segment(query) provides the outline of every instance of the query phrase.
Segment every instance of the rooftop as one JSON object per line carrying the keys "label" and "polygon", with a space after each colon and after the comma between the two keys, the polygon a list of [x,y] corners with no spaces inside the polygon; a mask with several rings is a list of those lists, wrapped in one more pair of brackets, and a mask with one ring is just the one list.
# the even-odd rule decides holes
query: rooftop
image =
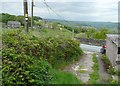
{"label": "rooftop", "polygon": [[20,22],[16,21],[9,21],[6,23],[11,24],[20,24]]}
{"label": "rooftop", "polygon": [[111,39],[110,40],[118,46],[120,46],[120,34],[107,34],[107,37]]}

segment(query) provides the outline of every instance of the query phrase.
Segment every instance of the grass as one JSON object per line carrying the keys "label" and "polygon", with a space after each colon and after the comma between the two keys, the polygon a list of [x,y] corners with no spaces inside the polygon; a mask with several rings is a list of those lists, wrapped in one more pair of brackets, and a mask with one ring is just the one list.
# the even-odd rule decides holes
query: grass
{"label": "grass", "polygon": [[79,72],[81,73],[85,73],[86,71],[87,70],[83,70],[81,65],[79,68],[80,69]]}
{"label": "grass", "polygon": [[79,33],[74,35],[76,36],[74,37],[83,38],[87,38],[87,35],[84,33]]}
{"label": "grass", "polygon": [[52,83],[55,84],[81,84],[81,81],[76,78],[73,74],[67,72],[59,71],[54,70],[55,73],[54,74],[55,79],[53,79]]}
{"label": "grass", "polygon": [[[41,38],[44,37],[61,37],[72,38],[73,32],[70,31],[66,29],[58,30],[60,29],[53,29],[44,28],[40,29],[37,29],[33,30],[29,29],[29,34],[31,34]],[[14,31],[17,29],[3,29],[5,30],[1,30],[0,33],[2,33],[2,31],[5,32],[10,31]],[[20,28],[22,30],[23,30],[24,33],[24,28]]]}
{"label": "grass", "polygon": [[99,68],[98,61],[96,55],[97,54],[93,54],[93,58],[92,58],[94,63],[93,68],[92,66],[93,71],[90,75],[90,78],[88,82],[90,84],[96,84],[100,83]]}
{"label": "grass", "polygon": [[87,71],[83,70],[80,70],[80,73],[85,73]]}
{"label": "grass", "polygon": [[41,29],[35,30],[30,31],[30,33],[43,38],[46,37],[63,37],[66,38],[64,37],[68,38],[72,38],[72,34],[74,34],[68,30],[64,29],[63,30],[55,29],[50,29],[45,28]]}
{"label": "grass", "polygon": [[112,75],[119,76],[118,74],[119,74],[118,68],[113,67],[110,61],[107,56],[103,54],[101,57],[101,58],[103,61],[105,66],[104,66],[108,73],[109,73],[110,77],[108,81],[108,83],[113,84],[117,84],[118,82],[118,81],[113,79]]}

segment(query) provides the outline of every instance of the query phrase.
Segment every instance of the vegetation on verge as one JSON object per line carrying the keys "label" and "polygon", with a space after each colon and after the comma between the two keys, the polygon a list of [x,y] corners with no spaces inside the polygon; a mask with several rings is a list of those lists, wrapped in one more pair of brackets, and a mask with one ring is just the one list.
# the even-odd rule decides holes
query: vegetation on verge
{"label": "vegetation on verge", "polygon": [[120,70],[119,72],[118,68],[113,67],[110,61],[106,55],[102,54],[101,58],[104,64],[105,69],[110,75],[110,76],[109,82],[112,84],[117,84],[118,82],[118,81],[113,79],[112,75],[120,76],[119,73],[120,75]]}
{"label": "vegetation on verge", "polygon": [[[104,27],[96,28],[89,25],[89,24],[84,26],[84,25],[79,24],[79,26],[78,24],[76,28],[75,26],[77,25],[74,26],[72,22],[71,24],[72,25],[65,24],[61,23],[63,22],[56,21],[42,20],[42,18],[37,16],[34,16],[33,18],[34,22],[33,20],[33,26],[37,27],[38,28],[42,28],[46,26],[48,26],[48,28],[55,29],[61,29],[63,28],[70,31],[71,32],[73,32],[74,30],[75,36],[76,37],[88,38],[99,39],[106,39],[106,34],[113,33],[118,33],[118,30],[116,29],[112,29],[112,30],[106,27]],[[11,15],[6,13],[1,13],[0,16],[0,21],[1,19],[0,23],[1,22],[7,26],[8,25],[6,25],[8,21],[19,21],[23,27],[24,25],[24,16],[20,15],[20,16]],[[29,26],[31,26],[31,19],[29,16]],[[97,27],[99,25],[98,23]],[[82,23],[81,21],[80,23]]]}
{"label": "vegetation on verge", "polygon": [[[0,22],[7,24],[8,21],[19,21],[20,22],[23,27],[24,25],[24,16],[22,15],[18,15],[20,16],[13,15],[6,13],[0,13]],[[35,16],[33,17],[34,21],[37,21],[42,20],[42,18],[37,16]],[[31,18],[29,16],[29,21],[28,22],[30,27],[31,25]],[[32,22],[34,23],[36,22]]]}
{"label": "vegetation on verge", "polygon": [[98,61],[96,55],[97,54],[93,54],[93,63],[94,61],[93,68],[92,66],[93,71],[90,75],[90,78],[88,82],[90,84],[96,84],[100,83],[99,68],[99,66]]}
{"label": "vegetation on verge", "polygon": [[[20,30],[3,30],[3,36],[2,34],[3,44],[2,52],[3,60],[3,67],[1,71],[2,71],[3,78],[2,80],[3,84],[52,84],[56,83],[63,84],[63,83],[68,84],[72,83],[76,84],[76,83],[80,84],[79,80],[71,74],[69,73],[59,72],[57,69],[63,68],[65,65],[70,63],[77,59],[82,55],[82,51],[79,47],[79,42],[75,40],[68,38],[64,38],[48,37],[41,39],[35,35],[31,33],[25,33],[24,31]],[[55,70],[55,72],[52,71]],[[69,75],[69,79],[68,77]]]}
{"label": "vegetation on verge", "polygon": [[54,72],[54,80],[53,78],[52,83],[57,84],[82,84],[82,82],[78,79],[71,73],[67,72],[59,71],[54,70],[53,74]]}

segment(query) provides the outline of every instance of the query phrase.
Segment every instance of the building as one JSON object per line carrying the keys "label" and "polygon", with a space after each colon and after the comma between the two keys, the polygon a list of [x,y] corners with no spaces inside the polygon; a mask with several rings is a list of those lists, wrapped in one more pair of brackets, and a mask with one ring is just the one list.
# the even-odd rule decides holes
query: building
{"label": "building", "polygon": [[43,28],[47,28],[52,29],[53,28],[53,24],[49,22],[50,21],[46,19],[42,19],[43,25],[42,24]]}
{"label": "building", "polygon": [[7,24],[8,28],[20,28],[21,27],[21,23],[17,21],[8,21]]}
{"label": "building", "polygon": [[112,66],[116,66],[118,61],[119,63],[120,61],[120,56],[119,58],[120,54],[120,35],[118,34],[107,34],[106,43],[106,47],[107,45],[106,50],[106,54],[112,64]]}

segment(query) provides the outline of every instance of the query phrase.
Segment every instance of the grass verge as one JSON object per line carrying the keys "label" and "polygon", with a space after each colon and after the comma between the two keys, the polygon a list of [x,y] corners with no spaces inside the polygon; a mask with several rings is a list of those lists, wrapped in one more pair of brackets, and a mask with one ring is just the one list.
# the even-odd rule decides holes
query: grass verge
{"label": "grass verge", "polygon": [[100,83],[100,79],[98,78],[100,78],[99,73],[99,68],[98,61],[96,55],[97,54],[93,54],[93,60],[94,64],[92,68],[93,70],[94,71],[90,74],[90,78],[88,82],[90,84],[96,84]]}
{"label": "grass verge", "polygon": [[104,64],[105,70],[110,74],[109,83],[113,84],[117,84],[118,82],[118,80],[114,79],[113,80],[113,76],[118,76],[119,77],[120,76],[119,73],[120,72],[117,67],[113,67],[109,59],[106,55],[102,54],[101,58]]}
{"label": "grass verge", "polygon": [[54,70],[54,78],[52,82],[52,84],[81,84],[82,82],[76,78],[73,74],[67,72],[59,71]]}

